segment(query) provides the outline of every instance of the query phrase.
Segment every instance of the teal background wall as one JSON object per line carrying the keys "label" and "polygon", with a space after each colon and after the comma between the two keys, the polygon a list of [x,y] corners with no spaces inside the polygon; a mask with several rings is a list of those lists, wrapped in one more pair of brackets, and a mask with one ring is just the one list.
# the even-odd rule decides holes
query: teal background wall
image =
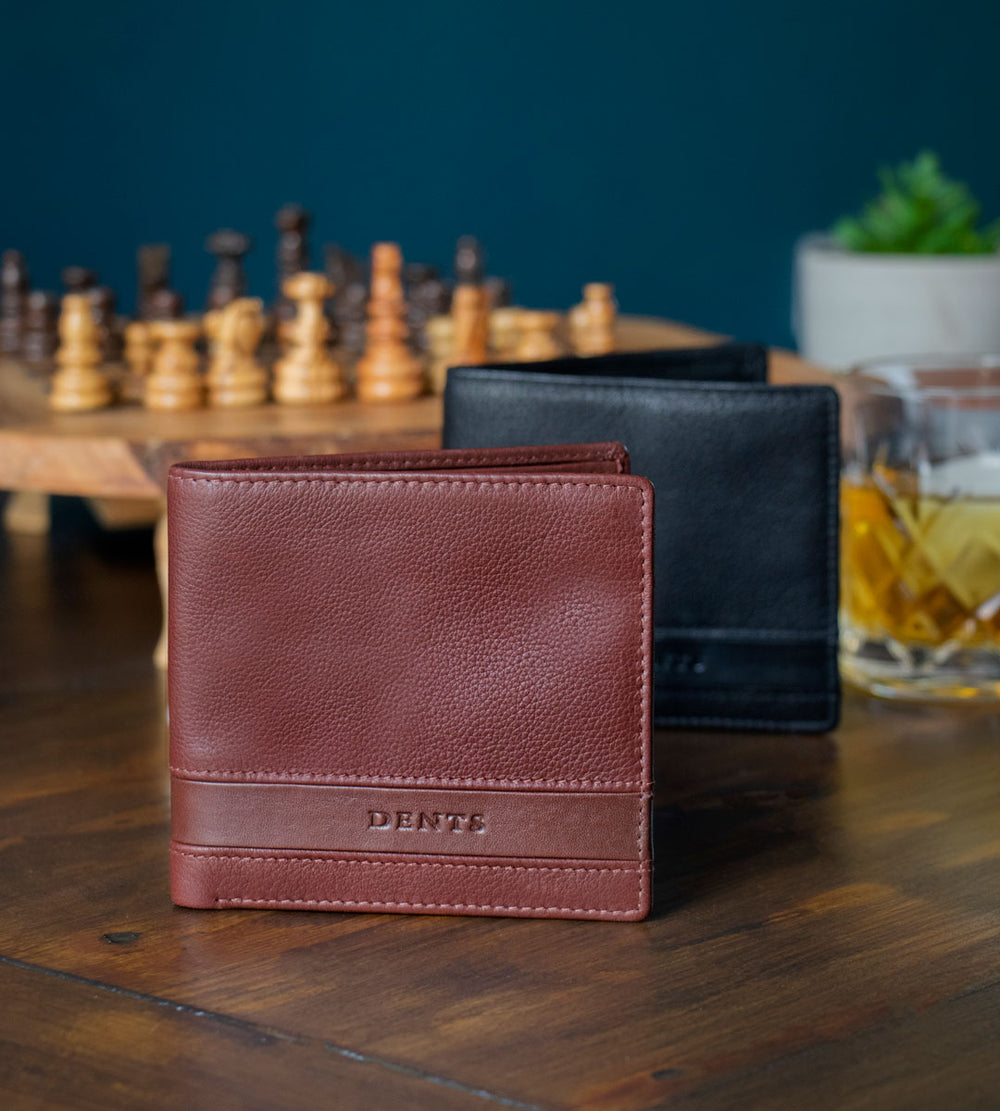
{"label": "teal background wall", "polygon": [[5,7],[0,78],[0,244],[25,250],[36,285],[56,289],[63,264],[94,265],[128,308],[134,299],[134,249],[140,242],[165,241],[173,246],[175,282],[195,308],[203,303],[211,265],[202,248],[205,234],[222,224],[249,231],[258,243],[249,263],[253,293],[273,295],[274,210],[296,200],[315,212],[314,246],[333,239],[360,253],[376,238],[399,239],[409,259],[447,264],[457,235],[476,233],[488,248],[491,272],[510,276],[523,304],[568,306],[585,280],[614,280],[623,310],[664,314],[745,338],[789,344],[790,259],[795,236],[828,223],[874,191],[874,167],[928,146],[941,152],[946,170],[971,182],[991,217],[1000,215],[999,81],[1000,5],[991,0],[879,0],[704,0],[700,3],[569,0],[480,4],[467,2],[296,3],[93,0]]}

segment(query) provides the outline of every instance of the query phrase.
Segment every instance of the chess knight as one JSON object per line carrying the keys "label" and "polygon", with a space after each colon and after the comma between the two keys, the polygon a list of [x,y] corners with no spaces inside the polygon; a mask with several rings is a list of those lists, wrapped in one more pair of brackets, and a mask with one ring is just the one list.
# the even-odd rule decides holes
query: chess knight
{"label": "chess knight", "polygon": [[267,376],[265,371],[256,361],[255,354],[264,331],[263,302],[258,298],[237,298],[224,308],[213,312],[211,325],[207,328],[212,345],[212,356],[206,377],[211,405],[215,407],[244,407],[262,404],[267,400]]}

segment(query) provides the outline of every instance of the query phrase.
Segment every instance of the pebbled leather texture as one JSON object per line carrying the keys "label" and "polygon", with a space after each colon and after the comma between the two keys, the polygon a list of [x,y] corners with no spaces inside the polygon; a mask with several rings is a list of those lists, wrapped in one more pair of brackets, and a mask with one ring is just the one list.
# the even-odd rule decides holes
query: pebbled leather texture
{"label": "pebbled leather texture", "polygon": [[636,471],[651,479],[656,490],[655,725],[821,732],[837,726],[840,696],[837,667],[839,422],[837,392],[824,386],[772,387],[758,377],[763,348],[733,344],[714,348],[569,359],[527,365],[451,368],[446,385],[444,443],[447,448],[492,447],[607,438],[622,441]]}
{"label": "pebbled leather texture", "polygon": [[652,610],[652,488],[645,478],[632,476],[621,444],[604,443],[509,450],[399,453],[179,464],[168,482],[171,779],[173,783],[172,896],[185,906],[397,911],[636,920],[648,914]]}

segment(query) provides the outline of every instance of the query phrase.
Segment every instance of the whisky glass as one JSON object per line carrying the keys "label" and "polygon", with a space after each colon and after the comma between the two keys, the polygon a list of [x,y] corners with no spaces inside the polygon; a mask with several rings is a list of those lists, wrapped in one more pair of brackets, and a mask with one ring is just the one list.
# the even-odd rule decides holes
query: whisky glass
{"label": "whisky glass", "polygon": [[842,379],[843,431],[841,602],[841,669],[846,680],[874,694],[899,699],[1000,700],[1000,355],[971,358],[878,360],[860,365]]}

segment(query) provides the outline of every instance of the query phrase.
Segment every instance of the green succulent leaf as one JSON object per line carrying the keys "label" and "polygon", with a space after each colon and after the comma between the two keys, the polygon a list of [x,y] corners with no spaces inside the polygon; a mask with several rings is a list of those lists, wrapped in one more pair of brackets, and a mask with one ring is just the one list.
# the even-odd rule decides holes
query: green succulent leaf
{"label": "green succulent leaf", "polygon": [[877,173],[883,192],[866,204],[859,215],[840,218],[831,229],[831,235],[842,246],[852,251],[892,253],[941,254],[980,254],[996,252],[1000,246],[1000,221],[979,230],[981,207],[966,185],[949,178],[941,171],[939,157],[932,151],[922,151],[910,162],[904,162],[895,168],[881,167]]}

